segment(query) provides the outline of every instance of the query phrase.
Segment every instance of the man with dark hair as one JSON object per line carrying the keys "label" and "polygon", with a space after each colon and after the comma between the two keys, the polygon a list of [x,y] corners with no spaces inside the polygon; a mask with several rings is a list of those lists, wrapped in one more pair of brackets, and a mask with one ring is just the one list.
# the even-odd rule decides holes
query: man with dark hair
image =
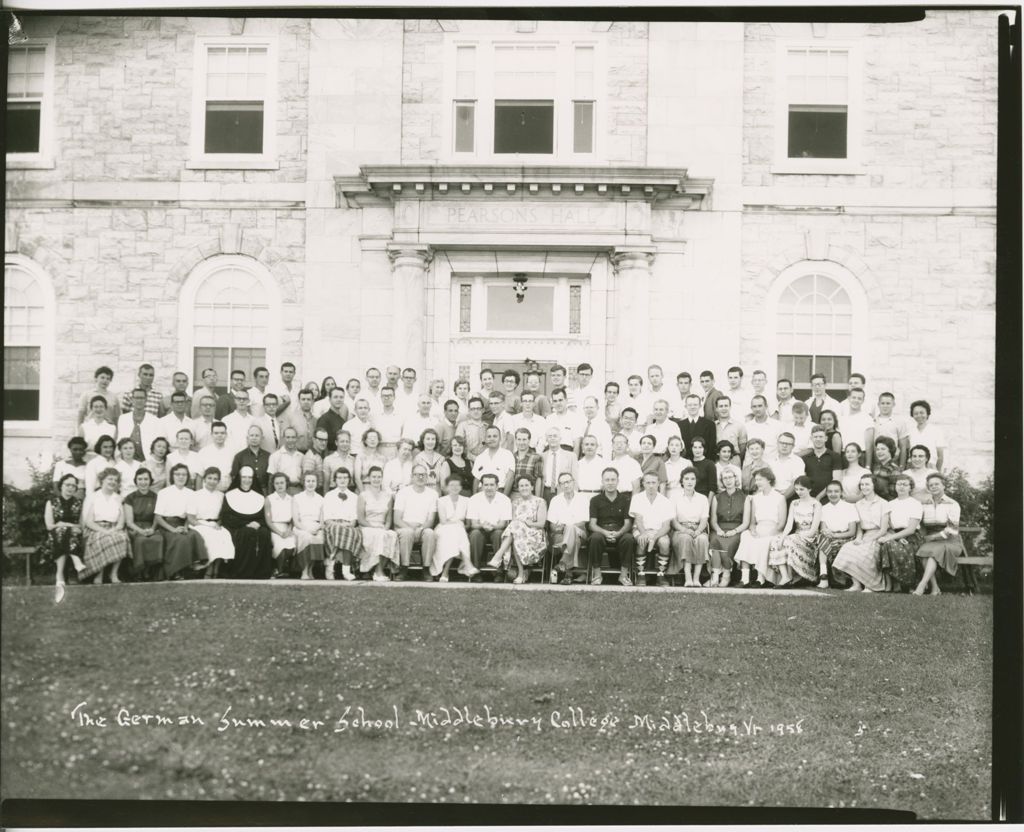
{"label": "man with dark hair", "polygon": [[223,395],[218,397],[215,412],[216,419],[223,419],[236,410],[236,400],[235,393],[246,390],[245,383],[246,373],[240,369],[233,369],[230,375],[230,389]]}
{"label": "man with dark hair", "polygon": [[[714,449],[717,443],[716,427],[714,421],[702,415],[700,398],[697,394],[691,393],[685,399],[686,415],[683,419],[675,420],[679,428],[680,435],[684,444],[684,453],[689,454],[692,440],[696,437],[704,438],[705,443],[704,447],[708,449]],[[721,396],[720,392],[715,398],[716,405]]]}
{"label": "man with dark hair", "polygon": [[685,370],[676,375],[676,382],[677,388],[675,392],[665,396],[670,405],[670,418],[677,421],[686,416],[685,401],[686,397],[691,394],[692,378],[691,374]]}
{"label": "man with dark hair", "polygon": [[[486,543],[490,542],[494,553],[500,548],[502,533],[512,518],[512,508],[510,499],[498,490],[498,476],[493,473],[485,473],[479,482],[480,490],[469,498],[466,515],[466,520],[470,528],[468,533],[472,565],[478,569],[485,565],[484,550]],[[500,568],[495,573],[494,579],[496,583],[505,580],[505,570]],[[481,575],[475,575],[470,580],[474,582],[482,581]]]}
{"label": "man with dark hair", "polygon": [[287,425],[294,428],[297,436],[296,447],[300,452],[304,453],[312,446],[312,437],[318,422],[317,417],[313,416],[312,407],[314,400],[312,390],[299,390],[297,398],[298,406],[292,406],[282,419]]}
{"label": "man with dark hair", "polygon": [[141,462],[145,461],[145,453],[149,451],[152,443],[160,434],[160,419],[147,409],[151,403],[150,394],[152,390],[139,387],[131,391],[131,411],[119,417],[117,424],[117,439],[131,438],[134,444],[135,454],[135,459]]}
{"label": "man with dark hair", "polygon": [[166,438],[171,446],[175,447],[177,432],[182,429],[188,429],[195,437],[195,421],[187,415],[189,407],[186,392],[176,389],[169,397],[170,412],[163,417],[159,419],[158,435]]}
{"label": "man with dark hair", "polygon": [[153,365],[146,363],[139,366],[137,383],[133,390],[129,390],[122,394],[120,404],[122,414],[128,414],[134,410],[133,395],[135,389],[141,389],[146,395],[145,413],[146,412],[158,418],[163,416],[166,412],[163,402],[163,396],[153,386],[155,371]]}
{"label": "man with dark hair", "polygon": [[805,401],[809,408],[812,423],[819,424],[822,410],[831,410],[838,415],[840,408],[840,403],[829,395],[826,390],[827,379],[824,374],[816,372],[810,377],[811,396]]}
{"label": "man with dark hair", "polygon": [[218,376],[215,368],[207,368],[202,371],[201,376],[203,384],[194,391],[189,415],[195,420],[200,414],[200,401],[205,396],[212,396],[216,405],[218,394],[216,389],[218,381]]}
{"label": "man with dark hair", "polygon": [[699,382],[703,393],[698,397],[702,408],[704,417],[710,421],[714,421],[716,417],[716,405],[717,399],[723,394],[715,388],[715,380],[713,372],[709,370],[704,370],[699,375]]}
{"label": "man with dark hair", "polygon": [[524,388],[524,393],[529,392],[533,394],[535,403],[534,412],[542,418],[546,418],[551,412],[550,402],[540,391],[540,373],[535,371],[529,371],[524,374],[523,380]]}
{"label": "man with dark hair", "polygon": [[328,436],[327,443],[328,452],[334,452],[336,445],[336,436],[339,431],[345,428],[349,415],[345,402],[345,390],[340,387],[334,387],[329,395],[330,407],[319,419],[316,424],[316,428],[326,430]]}
{"label": "man with dark hair", "polygon": [[276,394],[267,392],[263,398],[263,416],[254,418],[253,424],[260,426],[263,433],[262,447],[270,454],[276,452],[283,444],[285,426],[279,415],[279,400]]}
{"label": "man with dark hair", "polygon": [[778,419],[782,424],[792,424],[794,420],[792,413],[793,406],[797,400],[793,396],[793,384],[791,380],[787,378],[780,378],[777,383],[777,405],[771,415]]}
{"label": "man with dark hair", "polygon": [[270,370],[265,367],[256,367],[253,372],[254,385],[250,390],[250,401],[251,413],[254,418],[260,418],[263,414],[263,404],[264,396],[269,392]]}
{"label": "man with dark hair", "polygon": [[588,576],[592,585],[601,583],[601,566],[605,548],[613,548],[620,568],[619,583],[625,586],[634,586],[629,574],[635,552],[635,537],[631,534],[632,520],[629,515],[631,495],[618,491],[618,473],[615,468],[609,467],[602,472],[602,491],[590,499],[590,517],[588,527],[590,534],[587,546],[588,557],[587,564]]}
{"label": "man with dark hair", "polygon": [[172,374],[172,389],[171,393],[164,396],[162,401],[163,411],[166,416],[171,410],[171,398],[175,392],[182,392],[185,396],[185,402],[186,406],[185,415],[190,415],[192,408],[193,400],[192,396],[188,393],[188,375],[181,371],[177,371]]}
{"label": "man with dark hair", "polygon": [[282,416],[286,414],[296,398],[299,385],[295,383],[296,367],[291,361],[285,361],[280,368],[280,380],[269,386],[268,391],[278,395],[278,414]]}

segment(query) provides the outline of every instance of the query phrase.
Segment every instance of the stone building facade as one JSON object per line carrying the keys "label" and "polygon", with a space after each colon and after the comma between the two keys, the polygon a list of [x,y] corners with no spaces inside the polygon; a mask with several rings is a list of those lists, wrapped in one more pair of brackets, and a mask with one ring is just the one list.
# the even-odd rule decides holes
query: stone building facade
{"label": "stone building facade", "polygon": [[[29,458],[59,452],[74,430],[77,402],[100,364],[115,369],[114,389],[125,390],[142,360],[156,365],[158,389],[169,390],[172,371],[233,366],[297,364],[301,380],[360,377],[370,365],[414,366],[423,378],[475,377],[481,367],[592,363],[599,378],[618,379],[660,362],[670,382],[679,370],[765,369],[772,389],[779,372],[809,376],[810,367],[866,374],[870,391],[892,390],[902,413],[914,398],[927,398],[950,441],[949,461],[980,475],[992,470],[995,326],[996,12],[930,10],[923,20],[899,24],[719,23],[29,16],[24,22],[29,41],[13,48],[7,111],[38,120],[37,148],[7,156],[5,235],[5,386],[20,392],[4,423],[5,477],[23,480]],[[248,146],[218,145],[224,120],[242,127]],[[526,277],[526,302],[516,306],[512,287]]]}

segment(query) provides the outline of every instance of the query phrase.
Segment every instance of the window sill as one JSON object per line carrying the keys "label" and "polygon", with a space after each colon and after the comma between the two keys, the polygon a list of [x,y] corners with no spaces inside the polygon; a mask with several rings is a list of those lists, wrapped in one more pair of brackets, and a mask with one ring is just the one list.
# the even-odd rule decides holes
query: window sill
{"label": "window sill", "polygon": [[53,157],[36,155],[6,154],[6,165],[8,170],[15,170],[19,169],[28,170],[42,170],[55,168],[55,161]]}
{"label": "window sill", "polygon": [[774,164],[770,169],[770,174],[795,175],[866,175],[867,171],[860,163],[849,160],[835,159],[827,159],[799,160],[793,159]]}
{"label": "window sill", "polygon": [[9,422],[5,421],[3,427],[3,434],[5,438],[52,438],[52,432],[47,424],[40,422]]}
{"label": "window sill", "polygon": [[185,162],[185,169],[195,170],[277,170],[280,166],[276,159],[263,156],[256,156],[234,155],[225,154],[224,156],[199,156]]}

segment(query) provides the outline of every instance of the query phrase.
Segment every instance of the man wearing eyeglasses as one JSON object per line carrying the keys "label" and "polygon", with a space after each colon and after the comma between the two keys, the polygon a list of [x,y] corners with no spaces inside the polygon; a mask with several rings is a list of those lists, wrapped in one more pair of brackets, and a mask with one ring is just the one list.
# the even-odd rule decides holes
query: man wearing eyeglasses
{"label": "man wearing eyeglasses", "polygon": [[421,546],[422,563],[426,568],[432,563],[435,544],[435,533],[433,529],[437,518],[438,493],[433,489],[426,487],[427,470],[422,464],[415,464],[412,470],[412,484],[401,488],[395,496],[393,522],[398,538],[400,561],[400,568],[393,580],[402,581],[407,579],[413,546],[418,541]]}
{"label": "man wearing eyeglasses", "polygon": [[766,460],[776,477],[774,488],[789,501],[794,497],[795,493],[794,483],[797,478],[805,474],[805,467],[803,459],[793,454],[795,439],[793,434],[787,431],[779,434],[777,438],[777,454],[773,457]]}

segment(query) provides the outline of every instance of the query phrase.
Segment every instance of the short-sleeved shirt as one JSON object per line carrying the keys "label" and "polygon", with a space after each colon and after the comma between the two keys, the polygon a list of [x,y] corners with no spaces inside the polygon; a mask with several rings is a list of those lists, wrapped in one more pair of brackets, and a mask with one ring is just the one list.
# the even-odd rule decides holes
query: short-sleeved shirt
{"label": "short-sleeved shirt", "polygon": [[923,506],[920,501],[912,497],[894,499],[887,502],[886,509],[889,515],[890,526],[896,530],[904,529],[909,525],[910,521],[915,519],[919,521],[923,518]]}
{"label": "short-sleeved shirt", "polygon": [[584,456],[577,461],[577,486],[581,491],[594,492],[600,491],[602,487],[602,472],[610,466],[607,460],[599,456],[595,456],[589,460]]}
{"label": "short-sleeved shirt", "polygon": [[898,448],[901,440],[908,436],[908,431],[906,421],[901,417],[892,414],[884,416],[880,414],[874,418],[875,436],[875,441],[882,436],[888,436],[896,443]]}
{"label": "short-sleeved shirt", "polygon": [[709,517],[710,511],[710,504],[708,498],[703,494],[696,492],[691,496],[687,496],[681,489],[674,493],[672,500],[673,517],[681,523],[694,523],[698,524]]}
{"label": "short-sleeved shirt", "polygon": [[[938,449],[945,449],[947,442],[942,430],[930,424],[926,424],[924,430],[919,430],[917,423],[908,424],[907,434],[910,449],[919,444],[925,447],[930,451],[929,464],[936,465]],[[843,425],[845,437],[845,425]]]}
{"label": "short-sleeved shirt", "polygon": [[487,449],[481,450],[475,459],[472,470],[474,478],[479,481],[485,474],[493,474],[497,476],[499,488],[503,487],[507,476],[516,469],[516,460],[511,452],[499,447],[493,454]]}
{"label": "short-sleeved shirt", "polygon": [[776,477],[775,489],[781,493],[787,491],[798,477],[803,476],[805,472],[805,462],[803,458],[791,454],[784,459],[774,456],[770,462],[770,466]]}
{"label": "short-sleeved shirt", "polygon": [[763,423],[753,419],[745,423],[748,444],[754,438],[760,439],[765,443],[764,456],[768,458],[774,456],[777,448],[778,434],[788,429],[788,425],[784,427],[778,420],[770,417]]}
{"label": "short-sleeved shirt", "polygon": [[394,510],[396,514],[401,511],[403,523],[412,524],[425,524],[437,510],[438,492],[431,488],[426,488],[421,492],[417,492],[413,486],[407,486],[399,490],[395,498]]}
{"label": "short-sleeved shirt", "polygon": [[221,491],[210,491],[203,487],[198,491],[190,492],[187,502],[187,513],[194,516],[200,520],[218,520],[220,515],[224,497]]}
{"label": "short-sleeved shirt", "polygon": [[183,518],[187,515],[191,499],[194,492],[187,488],[181,488],[171,485],[158,492],[155,513],[164,517],[176,517]]}
{"label": "short-sleeved shirt", "polygon": [[876,495],[869,499],[865,498],[858,501],[854,506],[858,514],[862,529],[867,530],[877,529],[881,527],[882,520],[886,509],[886,502]]}
{"label": "short-sleeved shirt", "polygon": [[631,495],[620,491],[615,500],[610,500],[603,492],[593,496],[590,501],[590,519],[595,521],[600,528],[616,532],[624,526],[630,515]]}
{"label": "short-sleeved shirt", "polygon": [[830,450],[825,450],[819,458],[812,449],[809,454],[803,455],[804,474],[812,480],[811,492],[814,496],[818,494],[833,480],[833,472],[842,468],[839,460]]}
{"label": "short-sleeved shirt", "polygon": [[961,509],[958,503],[948,496],[943,496],[942,500],[937,504],[930,498],[923,503],[922,525],[951,525],[958,526],[960,521]]}
{"label": "short-sleeved shirt", "polygon": [[302,470],[303,454],[297,450],[289,453],[284,447],[270,454],[268,466],[268,476],[278,473],[286,474],[290,484],[300,483],[302,479]]}
{"label": "short-sleeved shirt", "polygon": [[[734,454],[740,454],[740,444],[745,446],[747,439],[747,433],[745,425],[731,419],[727,422],[715,421],[716,438],[718,442],[724,441],[728,441],[732,444]],[[709,454],[713,449],[706,449]]]}
{"label": "short-sleeved shirt", "polygon": [[823,505],[821,512],[821,524],[833,532],[848,532],[850,522],[859,522],[859,516],[853,504],[841,499],[838,503],[834,504],[830,502]]}
{"label": "short-sleeved shirt", "polygon": [[667,442],[669,438],[674,437],[682,438],[678,424],[668,419],[660,424],[654,421],[649,422],[644,429],[644,434],[653,436],[655,439],[654,453],[665,454],[667,451]]}
{"label": "short-sleeved shirt", "polygon": [[663,523],[670,521],[675,515],[675,508],[672,501],[658,492],[652,502],[644,491],[632,496],[630,500],[629,516],[635,519],[641,518],[647,531],[657,531]]}
{"label": "short-sleeved shirt", "polygon": [[573,525],[587,522],[589,518],[589,512],[590,496],[577,491],[571,501],[567,501],[564,495],[560,493],[552,498],[549,505],[547,517],[549,523],[553,525]]}
{"label": "short-sleeved shirt", "polygon": [[219,487],[221,491],[227,491],[230,486],[231,471],[234,455],[229,447],[218,448],[212,444],[197,453],[199,466],[204,473],[207,468],[215,467],[220,471],[221,477]]}
{"label": "short-sleeved shirt", "polygon": [[619,475],[618,490],[622,493],[632,493],[634,481],[641,479],[643,472],[639,463],[631,456],[627,454],[623,454],[622,456],[609,460],[607,466],[616,469]]}
{"label": "short-sleeved shirt", "polygon": [[512,521],[512,507],[511,500],[501,492],[496,492],[493,498],[489,501],[485,493],[481,491],[469,498],[466,517],[470,523],[478,525],[484,523],[492,525]]}

